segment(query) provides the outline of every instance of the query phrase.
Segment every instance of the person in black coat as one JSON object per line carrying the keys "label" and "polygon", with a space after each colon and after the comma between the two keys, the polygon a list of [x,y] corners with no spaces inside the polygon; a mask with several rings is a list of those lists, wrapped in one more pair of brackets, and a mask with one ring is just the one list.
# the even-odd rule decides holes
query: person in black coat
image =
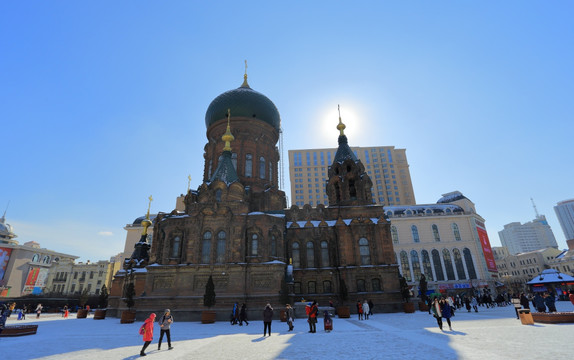
{"label": "person in black coat", "polygon": [[247,326],[249,324],[247,320],[246,304],[244,302],[241,307],[240,314],[240,321],[239,325],[242,326],[244,321]]}
{"label": "person in black coat", "polygon": [[271,324],[273,316],[273,309],[270,304],[267,304],[263,312],[264,328],[264,338],[265,336],[268,328],[269,335],[270,337],[271,333]]}
{"label": "person in black coat", "polygon": [[529,301],[525,294],[523,293],[521,293],[520,298],[520,304],[522,305],[523,309],[530,309],[529,302]]}

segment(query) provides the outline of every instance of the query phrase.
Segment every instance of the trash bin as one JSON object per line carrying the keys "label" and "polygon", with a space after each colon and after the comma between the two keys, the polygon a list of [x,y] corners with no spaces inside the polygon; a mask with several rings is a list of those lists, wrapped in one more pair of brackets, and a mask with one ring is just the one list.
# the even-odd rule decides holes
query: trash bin
{"label": "trash bin", "polygon": [[518,311],[521,322],[524,325],[532,325],[535,323],[534,322],[530,309],[519,309]]}
{"label": "trash bin", "polygon": [[333,330],[333,321],[330,314],[329,315],[328,311],[324,311],[324,330],[327,332],[329,332]]}

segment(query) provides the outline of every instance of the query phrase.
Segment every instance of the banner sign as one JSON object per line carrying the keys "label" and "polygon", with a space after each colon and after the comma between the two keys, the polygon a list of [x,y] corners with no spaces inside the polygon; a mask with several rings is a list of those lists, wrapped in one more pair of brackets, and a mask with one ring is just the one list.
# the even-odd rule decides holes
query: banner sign
{"label": "banner sign", "polygon": [[33,295],[41,294],[45,285],[48,274],[49,269],[45,268],[31,267],[28,274],[24,287],[22,291],[22,295],[35,294]]}
{"label": "banner sign", "polygon": [[12,250],[11,248],[1,248],[0,246],[0,279],[1,281],[4,277],[5,272],[9,261]]}
{"label": "banner sign", "polygon": [[487,267],[488,272],[498,273],[498,272],[491,247],[487,233],[485,228],[484,223],[475,219],[476,228],[477,230]]}

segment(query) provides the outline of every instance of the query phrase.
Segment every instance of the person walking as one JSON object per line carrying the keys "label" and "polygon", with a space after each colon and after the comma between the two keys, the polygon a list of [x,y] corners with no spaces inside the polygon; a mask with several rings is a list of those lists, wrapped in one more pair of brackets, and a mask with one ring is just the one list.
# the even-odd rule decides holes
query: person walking
{"label": "person walking", "polygon": [[158,345],[158,352],[161,348],[161,343],[165,333],[167,339],[168,345],[168,350],[170,350],[174,348],[171,346],[170,327],[173,322],[173,317],[170,312],[170,309],[165,309],[164,314],[159,320],[160,330],[160,335]]}
{"label": "person walking", "polygon": [[360,300],[357,301],[357,306],[358,320],[362,320],[363,318],[363,309],[362,304]]}
{"label": "person walking", "polygon": [[370,308],[368,303],[366,299],[365,299],[362,305],[363,313],[365,321],[366,320],[368,320],[370,311]]}
{"label": "person walking", "polygon": [[521,293],[520,298],[520,304],[522,305],[523,309],[527,309],[530,310],[529,300],[528,300],[527,296],[523,293]]}
{"label": "person walking", "polygon": [[368,302],[369,310],[369,314],[367,315],[373,315],[374,304],[369,298]]}
{"label": "person walking", "polygon": [[287,323],[289,327],[289,330],[287,331],[292,331],[294,327],[293,322],[294,315],[294,311],[290,304],[286,304],[286,310]]}
{"label": "person walking", "polygon": [[544,301],[545,304],[548,309],[548,312],[553,313],[551,312],[556,312],[557,310],[555,306],[555,299],[553,291],[545,294]]}
{"label": "person walking", "polygon": [[318,306],[316,301],[313,301],[313,302],[310,308],[308,320],[310,328],[310,329],[309,333],[316,333],[316,327],[318,310]]}
{"label": "person walking", "polygon": [[41,318],[40,317],[43,307],[41,303],[39,303],[36,308],[36,309],[37,318]]}
{"label": "person walking", "polygon": [[477,298],[473,296],[471,300],[471,305],[475,312],[478,312],[478,303]]}
{"label": "person walking", "polygon": [[69,310],[67,305],[65,305],[64,308],[64,312],[63,316],[64,318],[68,318],[69,314]]}
{"label": "person walking", "polygon": [[446,319],[448,325],[450,330],[452,331],[451,321],[450,319],[454,314],[453,310],[453,306],[451,306],[448,300],[442,299],[439,303],[441,306],[442,317]]}
{"label": "person walking", "polygon": [[442,322],[442,314],[438,298],[435,298],[433,301],[431,308],[432,313],[436,320],[440,330],[442,330],[443,323]]}
{"label": "person walking", "polygon": [[537,312],[546,312],[546,307],[545,302],[540,293],[536,293],[533,299],[533,303],[535,308],[536,308]]}
{"label": "person walking", "polygon": [[241,307],[240,314],[240,321],[239,325],[242,326],[243,324],[244,321],[247,327],[249,324],[247,320],[247,315],[246,304],[244,303],[243,302]]}
{"label": "person walking", "polygon": [[144,344],[140,352],[140,356],[146,356],[145,350],[149,346],[153,339],[153,334],[154,322],[156,317],[156,313],[151,313],[149,317],[145,320],[143,325],[140,328],[140,335],[143,335],[143,338]]}
{"label": "person walking", "polygon": [[269,303],[268,303],[265,308],[263,312],[264,328],[264,338],[268,329],[269,337],[271,334],[271,326],[273,315],[273,309]]}
{"label": "person walking", "polygon": [[571,302],[573,306],[574,304],[574,290],[570,290],[569,293],[569,299]]}

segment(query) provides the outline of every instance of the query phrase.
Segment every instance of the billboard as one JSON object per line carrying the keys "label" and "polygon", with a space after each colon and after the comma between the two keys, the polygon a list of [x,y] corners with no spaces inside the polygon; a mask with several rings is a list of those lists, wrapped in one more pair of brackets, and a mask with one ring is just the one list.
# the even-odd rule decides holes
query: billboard
{"label": "billboard", "polygon": [[5,272],[9,261],[12,250],[11,248],[4,248],[0,247],[0,279],[1,281],[4,277]]}
{"label": "billboard", "polygon": [[45,268],[31,267],[28,273],[24,287],[22,291],[22,295],[33,294],[41,294],[47,278],[49,269]]}
{"label": "billboard", "polygon": [[485,227],[483,223],[475,219],[476,228],[481,245],[484,257],[486,262],[488,272],[498,273],[498,272],[492,251],[488,236]]}

